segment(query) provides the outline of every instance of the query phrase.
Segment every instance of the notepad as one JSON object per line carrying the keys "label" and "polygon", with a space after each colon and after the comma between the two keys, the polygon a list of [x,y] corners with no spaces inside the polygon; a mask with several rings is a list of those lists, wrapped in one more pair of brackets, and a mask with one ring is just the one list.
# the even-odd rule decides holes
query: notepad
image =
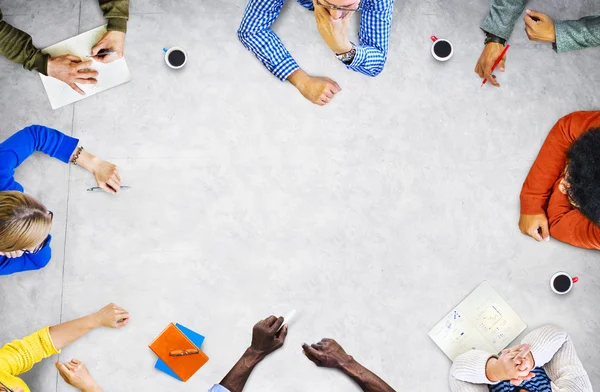
{"label": "notepad", "polygon": [[[148,347],[163,361],[165,365],[175,373],[179,379],[185,382],[210,359],[178,328],[172,322]],[[181,356],[172,356],[169,354],[177,350],[182,351],[191,350],[194,349],[200,351],[196,354]]]}
{"label": "notepad", "polygon": [[429,331],[429,336],[452,361],[458,356],[472,349],[482,350],[491,353],[498,353],[508,346],[517,336],[525,330],[527,326],[523,321],[487,281],[484,281],[468,296]]}
{"label": "notepad", "polygon": [[[204,341],[205,337],[187,328],[180,324],[176,323],[176,327],[189,339],[190,339],[195,346],[200,349]],[[181,381],[184,381],[172,370],[168,366],[162,359],[158,358],[156,362],[154,367],[159,370]]]}
{"label": "notepad", "polygon": [[[99,72],[96,84],[77,84],[87,95],[81,95],[73,90],[69,85],[57,79],[40,74],[41,79],[49,99],[52,108],[56,109],[81,100],[101,92],[130,81],[131,75],[125,59],[123,58],[107,64],[101,63],[93,60],[91,68]],[[99,41],[106,31],[106,26],[99,27],[41,50],[53,57],[69,54],[75,55],[84,61],[91,60],[87,56],[91,55],[91,48]]]}

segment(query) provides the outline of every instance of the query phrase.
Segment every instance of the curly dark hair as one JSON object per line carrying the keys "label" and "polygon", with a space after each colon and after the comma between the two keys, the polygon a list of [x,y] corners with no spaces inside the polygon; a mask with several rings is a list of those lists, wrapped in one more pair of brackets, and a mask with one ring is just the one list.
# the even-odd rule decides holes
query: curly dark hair
{"label": "curly dark hair", "polygon": [[581,213],[596,224],[600,226],[600,128],[593,128],[578,138],[570,148],[567,155],[568,161],[567,169],[568,195],[577,206]]}

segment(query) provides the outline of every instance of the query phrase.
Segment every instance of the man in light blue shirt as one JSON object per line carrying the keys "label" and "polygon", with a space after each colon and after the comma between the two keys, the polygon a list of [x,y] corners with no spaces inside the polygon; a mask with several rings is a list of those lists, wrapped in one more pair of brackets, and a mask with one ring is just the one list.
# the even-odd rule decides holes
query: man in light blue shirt
{"label": "man in light blue shirt", "polygon": [[[284,323],[284,317],[271,316],[255,324],[253,330],[251,346],[246,350],[240,359],[220,383],[212,387],[209,392],[242,392],[245,385],[252,371],[266,356],[282,347],[288,332],[288,325]],[[376,375],[361,365],[350,356],[344,350],[338,343],[331,339],[324,339],[313,345],[303,344],[303,351],[306,357],[320,367],[335,368],[340,370],[351,378],[366,392],[395,392],[392,388]]]}

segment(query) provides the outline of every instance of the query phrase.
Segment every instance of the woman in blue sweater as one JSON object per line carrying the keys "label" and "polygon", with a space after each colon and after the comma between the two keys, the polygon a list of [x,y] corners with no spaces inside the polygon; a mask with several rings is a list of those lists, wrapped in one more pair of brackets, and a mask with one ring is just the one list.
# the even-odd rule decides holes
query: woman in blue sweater
{"label": "woman in blue sweater", "polygon": [[36,151],[45,153],[66,163],[72,163],[88,170],[93,174],[99,187],[110,193],[116,193],[120,188],[120,179],[117,167],[92,155],[78,145],[78,140],[53,129],[38,125],[33,125],[18,132],[0,144],[0,276],[24,271],[40,269],[46,266],[51,258],[50,233],[53,215],[43,204],[32,197],[23,193],[24,189],[14,178],[14,171],[21,163]]}

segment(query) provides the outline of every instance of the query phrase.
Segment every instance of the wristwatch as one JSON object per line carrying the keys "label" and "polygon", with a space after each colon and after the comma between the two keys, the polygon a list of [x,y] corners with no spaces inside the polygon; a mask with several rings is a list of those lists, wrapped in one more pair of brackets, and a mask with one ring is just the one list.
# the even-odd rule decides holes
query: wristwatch
{"label": "wristwatch", "polygon": [[350,51],[340,54],[336,54],[337,59],[341,61],[345,64],[347,65],[351,64],[354,58],[356,53],[356,49],[354,45]]}
{"label": "wristwatch", "polygon": [[504,39],[493,34],[486,32],[486,37],[484,43],[484,45],[486,45],[491,42],[499,43],[503,45],[506,45],[506,39]]}

